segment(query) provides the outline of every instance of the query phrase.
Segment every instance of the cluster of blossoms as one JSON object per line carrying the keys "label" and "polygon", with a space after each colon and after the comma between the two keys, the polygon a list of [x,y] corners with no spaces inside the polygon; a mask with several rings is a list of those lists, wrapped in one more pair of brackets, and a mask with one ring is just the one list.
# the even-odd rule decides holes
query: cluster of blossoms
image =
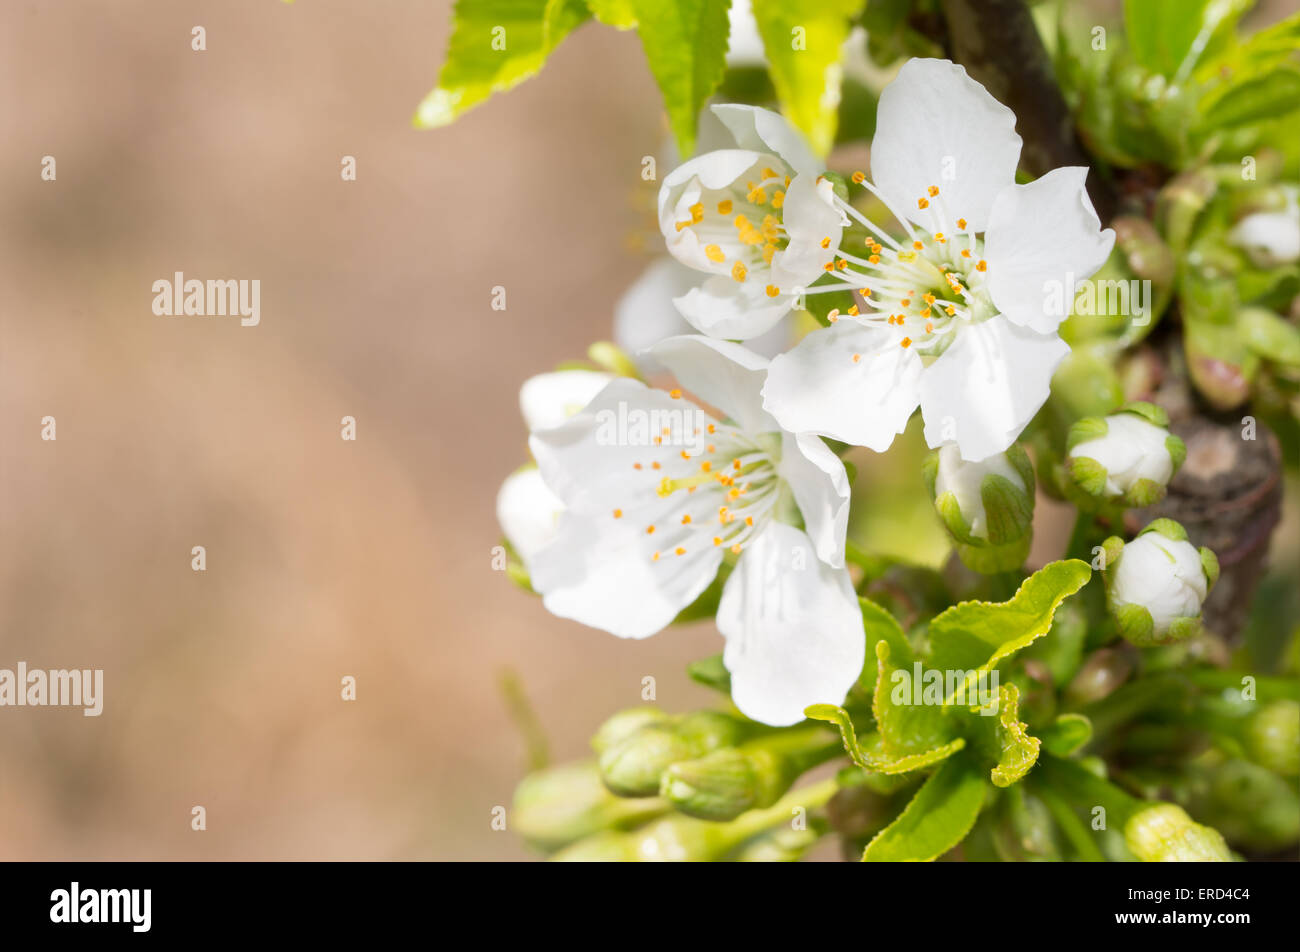
{"label": "cluster of blossoms", "polygon": [[[717,586],[716,616],[734,703],[750,719],[777,726],[795,724],[812,703],[838,704],[859,676],[865,656],[861,609],[845,560],[851,480],[826,438],[884,453],[919,406],[926,440],[936,452],[925,475],[937,508],[963,559],[983,573],[1020,568],[1028,551],[1035,485],[1032,465],[1015,441],[1047,399],[1053,371],[1070,350],[1057,331],[1067,315],[1060,290],[1090,277],[1108,259],[1115,233],[1102,229],[1084,188],[1085,168],[1057,169],[1028,184],[1015,184],[1021,145],[1012,113],[948,60],[908,61],[880,98],[870,177],[859,171],[846,180],[828,172],[794,129],[775,113],[748,106],[715,106],[713,112],[735,144],[686,161],[663,181],[658,221],[673,259],[674,307],[693,332],[650,341],[621,372],[564,371],[529,380],[521,396],[536,466],[511,476],[499,497],[499,518],[549,611],[626,638],[652,636]],[[1081,428],[1069,463],[1084,492],[1133,506],[1155,501],[1181,460],[1181,447],[1153,408],[1134,407]],[[739,342],[763,341],[811,296],[839,292],[854,300],[790,349],[770,357]],[[1135,637],[1161,641],[1181,634],[1208,587],[1178,575],[1189,595],[1162,591],[1144,621],[1124,610]],[[1144,535],[1115,557],[1116,607],[1143,597],[1129,569],[1146,565]],[[889,228],[875,222],[849,197],[860,188],[894,218]],[[652,389],[640,377],[667,371],[680,389]],[[1180,572],[1191,564],[1181,551],[1167,554]],[[619,324],[638,320],[633,307]]]}

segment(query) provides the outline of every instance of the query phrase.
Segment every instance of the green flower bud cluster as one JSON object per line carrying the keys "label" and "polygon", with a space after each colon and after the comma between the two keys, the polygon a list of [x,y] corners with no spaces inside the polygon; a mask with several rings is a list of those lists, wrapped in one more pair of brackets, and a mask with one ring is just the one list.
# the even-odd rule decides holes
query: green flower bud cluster
{"label": "green flower bud cluster", "polygon": [[652,708],[641,708],[618,713],[597,731],[593,744],[598,753],[602,779],[609,790],[622,797],[661,797],[678,811],[704,820],[728,821],[751,809],[767,807],[776,802],[803,772],[837,754],[841,749],[837,737],[818,725],[771,731],[725,713],[704,710],[674,717]]}
{"label": "green flower bud cluster", "polygon": [[1035,482],[1032,464],[1022,447],[1014,445],[1004,453],[976,462],[963,461],[956,444],[947,444],[931,455],[924,465],[923,476],[938,515],[955,544],[959,558],[972,570],[987,574],[1015,570],[1022,566],[1031,546]]}

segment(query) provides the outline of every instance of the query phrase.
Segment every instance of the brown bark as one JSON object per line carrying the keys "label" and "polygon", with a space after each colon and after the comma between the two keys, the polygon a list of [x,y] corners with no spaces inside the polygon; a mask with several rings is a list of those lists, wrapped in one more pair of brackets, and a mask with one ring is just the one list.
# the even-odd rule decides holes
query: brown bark
{"label": "brown bark", "polygon": [[[1013,110],[1017,118],[1016,128],[1023,141],[1021,166],[1035,177],[1062,166],[1090,166],[1089,159],[1077,140],[1072,119],[1058,86],[1049,56],[1043,44],[1024,0],[942,0],[947,26],[947,48],[954,60],[958,62],[998,100]],[[1105,223],[1113,216],[1118,202],[1112,184],[1094,172],[1088,176],[1088,190],[1098,214]]]}

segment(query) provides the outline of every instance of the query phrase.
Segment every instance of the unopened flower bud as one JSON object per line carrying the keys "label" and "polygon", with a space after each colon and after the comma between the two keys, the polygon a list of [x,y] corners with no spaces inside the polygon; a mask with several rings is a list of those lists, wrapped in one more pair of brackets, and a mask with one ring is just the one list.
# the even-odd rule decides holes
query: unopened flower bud
{"label": "unopened flower bud", "polygon": [[1222,836],[1212,828],[1195,823],[1183,808],[1173,804],[1159,803],[1139,810],[1126,823],[1124,833],[1126,846],[1140,860],[1146,862],[1231,862],[1232,857]]}
{"label": "unopened flower bud", "polygon": [[599,755],[622,741],[643,726],[653,723],[666,723],[672,721],[672,716],[658,708],[646,706],[619,711],[607,719],[597,730],[591,740],[591,747]]}
{"label": "unopened flower bud", "polygon": [[672,764],[662,775],[660,794],[682,812],[702,819],[729,820],[750,809],[768,807],[777,801],[803,772],[842,749],[839,740],[819,726],[774,732],[734,748],[720,749],[696,759]]}
{"label": "unopened flower bud", "polygon": [[1258,711],[1247,718],[1243,739],[1251,760],[1285,777],[1294,777],[1300,774],[1300,704],[1290,699],[1279,699],[1266,704]]}
{"label": "unopened flower bud", "polygon": [[1259,211],[1246,215],[1229,231],[1228,240],[1245,252],[1255,266],[1262,269],[1281,267],[1300,260],[1300,208],[1294,187],[1282,190],[1282,207],[1275,210]]}
{"label": "unopened flower bud", "polygon": [[720,712],[703,711],[685,715],[678,719],[646,723],[603,751],[599,761],[602,778],[609,789],[620,796],[642,797],[655,795],[659,792],[663,771],[676,762],[694,759],[719,748],[731,746],[743,738],[746,728],[744,721]]}
{"label": "unopened flower bud", "polygon": [[1083,664],[1066,689],[1066,699],[1071,705],[1082,706],[1099,700],[1109,695],[1126,681],[1133,671],[1133,661],[1128,653],[1114,648],[1104,648],[1093,653]]}
{"label": "unopened flower bud", "polygon": [[1167,431],[1168,417],[1162,409],[1150,403],[1130,403],[1118,413],[1102,418],[1086,418],[1075,423],[1068,434],[1066,467],[1074,487],[1088,499],[1139,507],[1150,505],[1163,498],[1169,481],[1184,459],[1187,452],[1183,441]]}
{"label": "unopened flower bud", "polygon": [[958,555],[969,568],[984,573],[1010,571],[1022,565],[1031,545],[1034,499],[1034,476],[1032,466],[1022,447],[1014,445],[1004,453],[976,462],[962,460],[957,444],[945,444],[926,461],[924,477],[941,520],[956,544]]}
{"label": "unopened flower bud", "polygon": [[604,786],[594,762],[584,762],[551,767],[528,775],[518,786],[511,815],[512,827],[531,845],[544,851],[551,851],[602,830],[629,828],[664,812],[668,806],[658,799],[627,799],[614,796]]}
{"label": "unopened flower bud", "polygon": [[1182,525],[1168,519],[1158,519],[1149,524],[1135,539],[1125,544],[1117,537],[1111,537],[1104,545],[1106,587],[1110,609],[1124,638],[1139,646],[1168,644],[1185,640],[1200,631],[1201,606],[1219,574],[1217,558],[1208,548],[1192,546]]}

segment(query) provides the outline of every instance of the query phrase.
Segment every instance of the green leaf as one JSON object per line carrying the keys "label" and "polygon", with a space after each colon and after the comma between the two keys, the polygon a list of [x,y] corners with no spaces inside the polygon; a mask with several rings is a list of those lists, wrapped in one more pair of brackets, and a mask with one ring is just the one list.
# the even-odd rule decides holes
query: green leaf
{"label": "green leaf", "polygon": [[965,739],[959,737],[944,745],[915,754],[892,756],[884,750],[880,735],[874,733],[867,736],[864,744],[859,743],[851,717],[842,707],[826,704],[816,704],[805,709],[805,717],[835,724],[839,727],[844,748],[852,760],[858,767],[876,774],[893,775],[905,773],[935,764],[962,750],[966,745]]}
{"label": "green leaf", "polygon": [[934,667],[952,670],[990,670],[1002,660],[1031,643],[1049,630],[1057,608],[1063,600],[1081,589],[1091,577],[1091,567],[1080,559],[1052,562],[1025,580],[1011,600],[1003,603],[964,602],[950,608],[933,619],[928,632],[932,648],[931,662]]}
{"label": "green leaf", "polygon": [[603,24],[622,30],[634,28],[637,24],[636,16],[633,7],[633,0],[586,0],[588,7],[595,18]]}
{"label": "green leaf", "polygon": [[1186,78],[1202,54],[1224,36],[1230,34],[1236,21],[1249,4],[1247,0],[1124,0],[1124,14],[1127,40],[1136,58],[1142,66],[1169,77]]}
{"label": "green leaf", "polygon": [[981,772],[963,757],[948,760],[928,779],[901,814],[869,843],[863,854],[863,862],[932,861],[961,842],[974,824],[984,803],[987,784]]}
{"label": "green leaf", "polygon": [[[872,707],[880,737],[883,754],[892,759],[933,751],[954,739],[956,731],[943,706],[943,682],[926,697],[926,673],[923,668],[919,685],[916,678],[917,664],[902,668],[891,663],[890,642],[882,640],[875,645],[878,673]],[[896,678],[896,671],[906,676]]]}
{"label": "green leaf", "polygon": [[630,0],[647,60],[662,94],[672,130],[681,155],[688,156],[694,152],[698,115],[705,101],[718,86],[723,76],[728,39],[728,0]]}
{"label": "green leaf", "polygon": [[589,14],[581,0],[457,0],[453,14],[453,27],[447,55],[434,90],[420,103],[412,123],[419,128],[433,128],[447,125],[495,93],[505,91],[537,73],[551,53],[574,28],[586,20]]}
{"label": "green leaf", "polygon": [[851,21],[862,9],[865,0],[753,0],[753,10],[769,63],[771,76],[784,113],[796,127],[803,131],[817,155],[826,156],[835,140],[841,91],[841,48],[850,31]]}
{"label": "green leaf", "polygon": [[1264,120],[1271,120],[1300,108],[1300,70],[1289,66],[1279,66],[1264,73],[1245,76],[1225,87],[1221,93],[1205,101],[1202,127],[1211,130],[1243,125]]}
{"label": "green leaf", "polygon": [[1019,692],[1015,685],[1002,685],[998,692],[998,711],[996,715],[972,715],[976,720],[974,744],[981,754],[996,762],[991,772],[992,782],[999,787],[1007,787],[1021,779],[1037,762],[1041,741],[1027,733],[1027,725],[1020,721],[1018,712]]}

